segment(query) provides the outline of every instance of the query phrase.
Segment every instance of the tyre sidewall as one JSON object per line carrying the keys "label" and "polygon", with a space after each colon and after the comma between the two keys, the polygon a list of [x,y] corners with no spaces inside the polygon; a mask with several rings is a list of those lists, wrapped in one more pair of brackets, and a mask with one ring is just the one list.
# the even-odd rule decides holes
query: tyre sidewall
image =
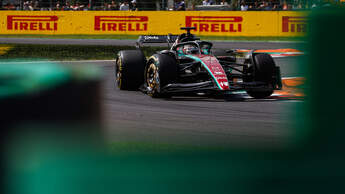
{"label": "tyre sidewall", "polygon": [[254,78],[255,81],[262,81],[268,83],[272,82],[273,77],[274,75],[274,71],[276,66],[274,61],[272,57],[269,54],[265,53],[259,53],[261,54],[256,54],[253,56],[254,60],[255,67],[254,70],[255,77]]}
{"label": "tyre sidewall", "polygon": [[[119,52],[116,59],[116,63],[117,63],[119,59],[121,61],[119,69],[121,72],[121,84],[117,86],[122,90],[137,90],[140,86],[140,85],[144,83],[144,72],[146,61],[145,57],[142,51],[140,50],[125,50]],[[115,77],[117,73],[117,68],[115,66]]]}
{"label": "tyre sidewall", "polygon": [[[176,60],[176,59],[169,55],[165,54],[156,54],[149,58],[146,68],[145,73],[146,76],[146,73],[149,67],[152,63],[156,66],[158,75],[157,76],[159,80],[159,83],[157,87],[152,90],[149,90],[149,95],[153,97],[158,97],[169,96],[161,91],[161,89],[165,86],[176,81],[178,74],[178,66]],[[147,76],[146,78],[145,76],[145,83],[146,83]]]}
{"label": "tyre sidewall", "polygon": [[272,86],[273,81],[274,71],[276,67],[275,63],[273,59],[269,54],[265,53],[261,53],[259,54],[255,54],[253,57],[254,69],[253,67],[254,73],[253,81],[265,82],[267,84],[267,88],[263,90],[264,89],[253,89],[247,90],[247,94],[252,97],[257,98],[264,98],[269,96],[272,95],[273,91],[273,84]]}

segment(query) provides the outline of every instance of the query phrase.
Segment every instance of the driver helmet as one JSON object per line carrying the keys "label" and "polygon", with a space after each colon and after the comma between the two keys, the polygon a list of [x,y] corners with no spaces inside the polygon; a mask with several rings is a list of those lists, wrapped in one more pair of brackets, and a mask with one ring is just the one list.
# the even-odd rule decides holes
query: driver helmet
{"label": "driver helmet", "polygon": [[201,53],[206,55],[210,54],[209,49],[207,49],[203,48],[202,50],[201,48]]}
{"label": "driver helmet", "polygon": [[186,44],[188,45],[184,45],[183,49],[183,53],[186,54],[197,54],[199,51],[197,47],[192,45]]}

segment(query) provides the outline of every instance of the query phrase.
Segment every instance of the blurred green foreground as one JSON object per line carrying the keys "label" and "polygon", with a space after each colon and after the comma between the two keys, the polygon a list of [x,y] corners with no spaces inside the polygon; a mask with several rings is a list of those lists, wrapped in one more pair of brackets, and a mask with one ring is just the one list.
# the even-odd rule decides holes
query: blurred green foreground
{"label": "blurred green foreground", "polygon": [[15,65],[0,65],[0,95],[2,142],[2,193],[17,194],[80,194],[91,193],[106,194],[110,193],[133,194],[151,194],[155,193],[164,194],[241,193],[345,193],[345,155],[343,149],[345,145],[345,102],[343,98],[345,67],[343,48],[345,44],[345,9],[335,10],[314,12],[310,17],[309,30],[309,57],[305,71],[307,79],[306,99],[304,103],[297,104],[295,114],[290,118],[296,121],[295,133],[288,148],[281,150],[232,150],[219,152],[171,153],[134,153],[108,154],[102,139],[100,101],[100,75],[94,67],[84,67],[74,68],[61,66],[57,64]]}

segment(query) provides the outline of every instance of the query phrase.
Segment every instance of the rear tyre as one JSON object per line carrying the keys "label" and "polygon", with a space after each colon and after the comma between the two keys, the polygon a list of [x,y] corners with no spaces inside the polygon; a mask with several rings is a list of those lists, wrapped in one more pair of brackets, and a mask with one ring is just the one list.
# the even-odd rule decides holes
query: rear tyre
{"label": "rear tyre", "polygon": [[253,81],[257,81],[264,82],[267,84],[267,88],[263,89],[251,89],[246,91],[249,96],[260,99],[265,98],[272,95],[273,91],[273,84],[272,86],[274,73],[276,67],[275,63],[273,59],[270,55],[266,53],[261,53],[263,54],[258,54],[254,55],[254,62],[253,75],[254,73]]}
{"label": "rear tyre", "polygon": [[171,97],[171,95],[163,92],[162,88],[167,85],[174,82],[176,79],[178,75],[178,67],[175,58],[165,54],[154,54],[149,60],[146,67],[145,74],[145,84],[147,88],[147,94],[152,97],[157,98],[166,98]]}
{"label": "rear tyre", "polygon": [[119,52],[116,58],[115,71],[115,85],[121,90],[137,90],[140,86],[140,85],[144,83],[144,72],[146,61],[145,57],[142,51],[140,50],[125,50]]}
{"label": "rear tyre", "polygon": [[276,65],[273,59],[270,55],[266,53],[261,53],[263,54],[256,54],[254,57],[256,67],[255,70],[255,78],[254,78],[256,81],[260,81],[267,82],[267,83],[272,82]]}

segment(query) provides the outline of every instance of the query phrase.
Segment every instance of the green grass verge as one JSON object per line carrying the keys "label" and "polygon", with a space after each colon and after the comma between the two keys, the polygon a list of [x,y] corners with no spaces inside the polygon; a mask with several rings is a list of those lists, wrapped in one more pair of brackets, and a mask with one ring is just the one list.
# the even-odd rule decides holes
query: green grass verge
{"label": "green grass verge", "polygon": [[[137,39],[139,35],[25,35],[20,34],[16,35],[0,35],[0,38],[39,38],[58,39]],[[256,37],[258,36],[253,37],[235,36],[236,37],[230,36],[232,37],[226,36],[201,36],[199,37],[203,40],[210,40],[241,41],[302,41],[306,38],[302,37]]]}
{"label": "green grass verge", "polygon": [[[17,59],[34,58],[54,60],[81,60],[114,59],[117,52],[121,50],[135,49],[135,46],[101,46],[95,45],[91,46],[87,45],[43,45],[21,44],[0,44],[0,48],[10,47],[6,52],[0,53],[0,59]],[[163,49],[160,47],[144,47],[143,50],[146,56],[150,56],[155,52]]]}

